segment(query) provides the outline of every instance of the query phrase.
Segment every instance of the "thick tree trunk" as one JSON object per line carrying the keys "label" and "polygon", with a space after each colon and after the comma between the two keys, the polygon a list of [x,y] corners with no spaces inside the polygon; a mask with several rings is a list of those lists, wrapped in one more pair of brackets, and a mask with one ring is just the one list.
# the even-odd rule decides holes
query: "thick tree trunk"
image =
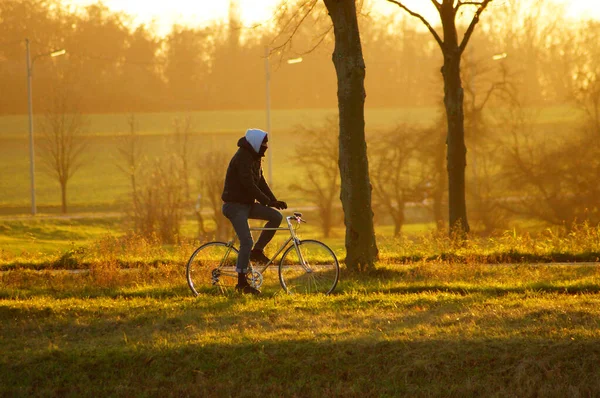
{"label": "thick tree trunk", "polygon": [[364,105],[366,93],[364,88],[365,68],[357,20],[355,0],[324,0],[334,26],[335,46],[333,60],[337,76],[340,132],[339,139],[339,164],[341,179],[341,197],[346,228],[346,264],[349,269],[358,271],[372,269],[378,254],[375,238],[373,222],[373,212],[371,206],[371,187],[369,179],[364,117]]}
{"label": "thick tree trunk", "polygon": [[467,221],[465,189],[466,149],[464,137],[463,94],[460,78],[460,56],[445,56],[444,70],[445,94],[444,102],[447,114],[448,131],[447,142],[447,160],[449,203],[449,226],[451,231],[459,227],[464,232],[469,232],[469,226]]}
{"label": "thick tree trunk", "polygon": [[464,95],[460,75],[460,68],[461,52],[459,48],[455,22],[455,11],[451,2],[445,1],[442,6],[441,17],[444,30],[444,64],[442,70],[444,82],[444,102],[446,111],[448,128],[447,143],[447,159],[449,202],[449,222],[450,234],[458,228],[461,234],[469,231],[466,209],[465,188],[466,148],[464,137],[464,118],[463,103]]}
{"label": "thick tree trunk", "polygon": [[442,137],[435,136],[439,142],[435,156],[435,168],[436,172],[435,176],[436,180],[434,184],[434,189],[432,193],[433,209],[433,216],[438,230],[443,230],[445,224],[444,207],[444,193],[446,192],[447,180],[447,174],[445,165],[447,165],[446,158],[447,144],[446,146],[447,136],[447,131]]}

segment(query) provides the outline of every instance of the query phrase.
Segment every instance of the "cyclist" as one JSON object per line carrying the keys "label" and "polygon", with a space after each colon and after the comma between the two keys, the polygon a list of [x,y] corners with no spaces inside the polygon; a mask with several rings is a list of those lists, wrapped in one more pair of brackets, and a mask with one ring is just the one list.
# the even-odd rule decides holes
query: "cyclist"
{"label": "cyclist", "polygon": [[287,203],[277,200],[268,185],[263,175],[261,164],[262,158],[268,148],[268,133],[259,129],[248,129],[244,137],[240,138],[237,144],[239,148],[231,160],[227,169],[222,197],[223,203],[222,212],[231,222],[240,242],[240,247],[236,267],[239,279],[235,289],[243,293],[257,294],[261,292],[248,284],[246,276],[249,261],[260,263],[267,263],[270,259],[264,255],[263,250],[273,237],[276,231],[262,231],[258,240],[255,245],[249,228],[248,219],[266,220],[265,228],[276,228],[280,226],[283,218],[280,212],[274,209],[287,209]]}

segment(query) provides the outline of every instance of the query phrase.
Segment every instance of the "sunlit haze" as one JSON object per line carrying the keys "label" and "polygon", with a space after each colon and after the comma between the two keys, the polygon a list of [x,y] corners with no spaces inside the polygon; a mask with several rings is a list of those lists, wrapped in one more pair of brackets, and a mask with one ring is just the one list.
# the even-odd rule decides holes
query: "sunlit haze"
{"label": "sunlit haze", "polygon": [[[195,2],[187,0],[153,1],[140,0],[104,0],[103,3],[112,10],[121,11],[131,16],[135,24],[153,24],[159,35],[167,34],[173,24],[192,26],[202,26],[216,20],[226,20],[229,10],[229,1],[210,1],[206,0]],[[268,21],[272,14],[277,1],[273,0],[239,0],[240,16],[244,24],[251,25]],[[96,3],[96,0],[63,0],[64,4],[73,5],[78,7]]]}
{"label": "sunlit haze", "polygon": [[[202,26],[214,21],[221,21],[226,20],[228,14],[230,2],[225,0],[215,1],[204,0],[195,2],[184,0],[156,1],[137,0],[103,0],[104,4],[114,11],[121,11],[131,16],[134,24],[152,24],[159,35],[167,34],[173,24],[177,24],[189,26]],[[256,24],[267,23],[272,16],[274,9],[281,0],[238,0],[240,15],[243,23],[248,26]],[[600,6],[596,0],[557,0],[557,3],[566,3],[568,15],[574,18],[585,17],[600,18]],[[387,14],[398,10],[397,6],[384,0],[372,1],[375,11]],[[432,17],[432,7],[429,2],[424,6],[420,6],[421,1],[415,0],[406,0],[406,4],[416,11]],[[78,7],[96,3],[96,0],[63,0],[63,3]],[[509,0],[496,0],[496,6],[506,6]]]}

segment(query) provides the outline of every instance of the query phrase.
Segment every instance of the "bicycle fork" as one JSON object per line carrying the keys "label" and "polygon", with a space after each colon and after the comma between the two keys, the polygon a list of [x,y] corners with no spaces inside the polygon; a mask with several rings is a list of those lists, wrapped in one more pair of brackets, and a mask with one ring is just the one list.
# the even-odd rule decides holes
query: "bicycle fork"
{"label": "bicycle fork", "polygon": [[296,237],[294,235],[293,241],[296,252],[298,256],[299,262],[301,266],[305,271],[307,273],[312,273],[313,271],[307,263],[300,249],[300,240]]}

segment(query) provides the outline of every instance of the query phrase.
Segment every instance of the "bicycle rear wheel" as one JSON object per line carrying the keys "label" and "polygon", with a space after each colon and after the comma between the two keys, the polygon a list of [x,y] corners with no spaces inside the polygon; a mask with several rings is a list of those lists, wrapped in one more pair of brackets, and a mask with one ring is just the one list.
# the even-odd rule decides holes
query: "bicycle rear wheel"
{"label": "bicycle rear wheel", "polygon": [[188,261],[186,268],[186,276],[189,287],[194,295],[196,296],[202,292],[209,292],[217,287],[222,293],[234,288],[237,282],[236,264],[238,255],[238,249],[223,242],[210,242],[201,246],[193,253]]}
{"label": "bicycle rear wheel", "polygon": [[339,263],[333,251],[323,243],[315,240],[303,240],[298,243],[298,249],[301,255],[301,259],[294,245],[290,246],[283,255],[279,267],[279,277],[282,288],[287,292],[293,294],[299,293],[304,294],[320,293],[325,294],[330,294],[336,287],[339,277]]}

